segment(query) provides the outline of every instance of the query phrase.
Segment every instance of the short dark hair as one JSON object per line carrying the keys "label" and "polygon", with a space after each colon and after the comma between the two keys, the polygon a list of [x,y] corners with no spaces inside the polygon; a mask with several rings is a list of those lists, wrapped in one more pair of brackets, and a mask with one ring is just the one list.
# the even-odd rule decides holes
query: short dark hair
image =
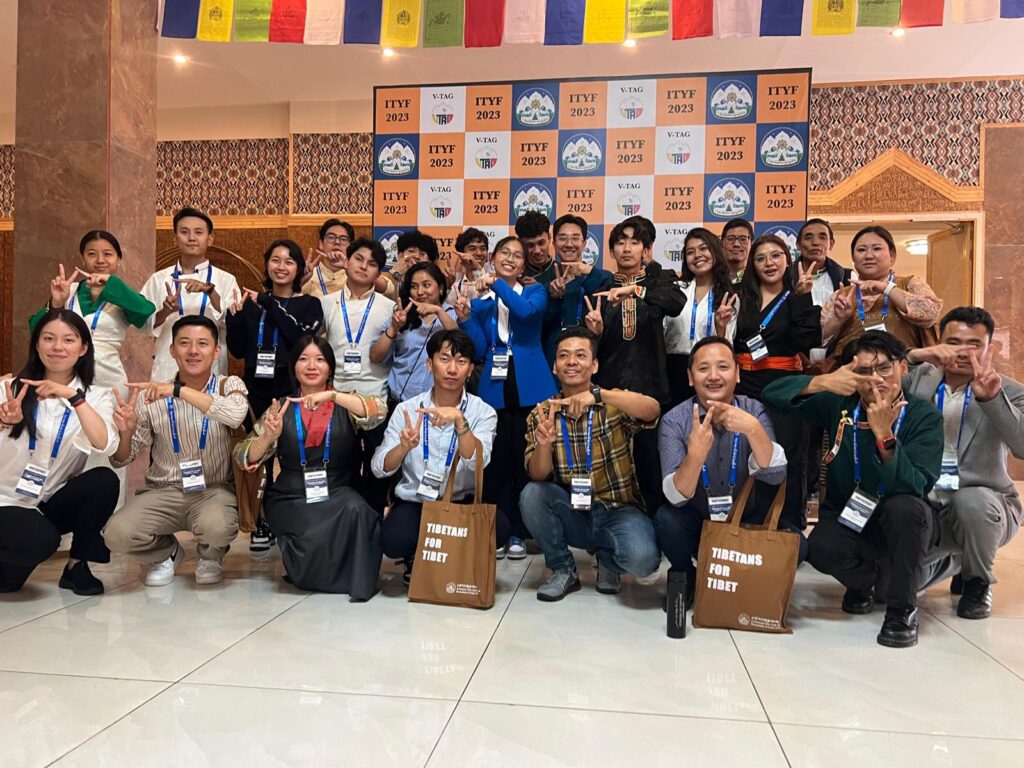
{"label": "short dark hair", "polygon": [[584,326],[577,325],[567,327],[561,330],[556,339],[556,343],[555,347],[556,351],[561,342],[568,339],[578,338],[588,340],[592,354],[596,359],[599,342],[599,337],[590,330]]}
{"label": "short dark hair", "polygon": [[426,350],[428,358],[432,358],[436,354],[447,344],[451,353],[455,355],[461,355],[473,361],[476,353],[473,341],[466,332],[460,329],[444,329],[433,334],[427,341]]}
{"label": "short dark hair", "polygon": [[219,345],[219,332],[216,323],[211,319],[202,315],[186,315],[179,318],[172,327],[172,342],[175,340],[179,332],[183,329],[190,326],[198,326],[203,327],[210,331],[215,342]]}
{"label": "short dark hair", "polygon": [[358,237],[350,243],[346,251],[346,256],[350,257],[361,248],[365,248],[369,250],[373,258],[378,265],[380,271],[384,271],[387,260],[386,252],[382,244],[375,239],[364,237]]}
{"label": "short dark hair", "polygon": [[265,267],[263,285],[268,291],[272,290],[273,284],[269,276],[268,263],[274,251],[279,247],[288,248],[289,256],[297,265],[296,276],[293,282],[293,291],[297,293],[302,290],[302,278],[305,271],[306,263],[300,246],[291,239],[279,239],[272,242],[265,251],[263,258]]}
{"label": "short dark hair", "polygon": [[940,321],[940,334],[944,331],[947,325],[952,322],[961,322],[969,326],[983,325],[986,329],[989,340],[994,336],[995,322],[991,314],[985,308],[974,306],[964,306],[954,308],[944,315]]}
{"label": "short dark hair", "polygon": [[717,344],[726,347],[729,351],[734,363],[736,362],[736,354],[732,343],[727,339],[723,337],[715,335],[711,335],[703,338],[696,342],[691,349],[688,359],[688,370],[692,370],[697,352],[706,347]]}
{"label": "short dark hair", "polygon": [[625,238],[625,231],[630,228],[634,231],[632,237],[640,241],[645,248],[652,248],[656,238],[656,228],[650,220],[640,216],[632,216],[615,225],[609,234],[608,243],[609,249],[613,249],[616,242]]}
{"label": "short dark hair", "polygon": [[892,256],[895,256],[897,252],[895,242],[891,234],[886,228],[876,225],[872,225],[863,228],[856,233],[851,243],[851,254],[855,252],[855,248],[857,243],[860,238],[867,234],[875,234],[886,242]]}
{"label": "short dark hair", "polygon": [[336,357],[332,347],[326,339],[312,334],[305,334],[295,341],[289,356],[289,369],[293,385],[297,387],[297,380],[295,376],[295,369],[302,354],[309,345],[315,345],[324,357],[329,367],[327,383],[332,386],[336,367]]}
{"label": "short dark hair", "polygon": [[489,239],[486,233],[479,229],[474,227],[469,227],[459,234],[455,242],[455,250],[460,253],[469,245],[473,242],[478,240],[482,240],[485,248],[489,247]]}
{"label": "short dark hair", "polygon": [[108,242],[116,253],[119,260],[123,257],[122,249],[120,244],[114,235],[104,230],[91,230],[84,235],[80,241],[79,250],[80,254],[84,255],[87,245],[96,240],[103,240]]}
{"label": "short dark hair", "polygon": [[846,345],[842,355],[842,364],[848,364],[856,354],[866,351],[884,355],[888,359],[894,362],[907,359],[908,347],[902,340],[885,331],[872,330],[866,332]]}
{"label": "short dark hair", "polygon": [[723,228],[722,233],[723,239],[727,231],[737,228],[744,228],[752,239],[754,235],[754,231],[752,223],[742,218],[735,218],[728,221]]}
{"label": "short dark hair", "polygon": [[552,226],[552,233],[553,237],[557,237],[559,230],[564,226],[568,224],[573,224],[577,226],[581,229],[582,235],[585,239],[588,231],[588,224],[586,220],[579,216],[571,214],[567,214],[556,219]]}
{"label": "short dark hair", "polygon": [[517,236],[523,239],[530,239],[538,237],[549,232],[551,225],[550,219],[544,214],[538,211],[528,211],[517,218],[514,228]]}
{"label": "short dark hair", "polygon": [[410,248],[416,248],[426,253],[429,261],[436,261],[439,257],[439,252],[436,241],[432,236],[424,233],[417,229],[413,229],[402,233],[399,237],[396,244],[396,251],[399,255],[404,251]]}
{"label": "short dark hair", "polygon": [[210,217],[203,212],[195,208],[187,206],[180,209],[173,217],[173,229],[176,231],[178,225],[181,220],[189,217],[202,219],[206,224],[210,233],[214,232],[214,226]]}
{"label": "short dark hair", "polygon": [[811,218],[802,224],[797,234],[797,241],[801,238],[803,233],[809,226],[816,225],[821,225],[825,226],[828,232],[830,241],[834,242],[835,238],[833,230],[829,222],[821,218]]}
{"label": "short dark hair", "polygon": [[350,241],[354,240],[356,236],[354,227],[349,223],[336,218],[329,218],[319,227],[319,240],[323,241],[330,229],[336,226],[340,226],[345,229]]}

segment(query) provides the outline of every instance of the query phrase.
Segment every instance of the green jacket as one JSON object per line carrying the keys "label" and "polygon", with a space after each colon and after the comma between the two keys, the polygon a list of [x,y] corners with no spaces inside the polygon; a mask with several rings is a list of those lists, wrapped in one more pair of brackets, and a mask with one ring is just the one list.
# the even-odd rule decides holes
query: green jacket
{"label": "green jacket", "polygon": [[[883,487],[885,495],[904,494],[925,498],[940,474],[943,449],[943,423],[941,415],[932,403],[912,396],[907,398],[906,412],[897,434],[897,445],[891,460],[883,464],[877,449],[874,436],[869,429],[857,429],[857,441],[862,475],[861,488],[868,493],[880,498],[879,488]],[[845,397],[829,393],[821,393],[809,396],[799,395],[813,377],[800,375],[785,377],[769,384],[762,392],[762,401],[771,408],[798,415],[806,422],[826,428],[830,448],[834,443],[838,426],[844,414],[851,418],[859,400],[858,396]],[[826,497],[821,506],[822,514],[839,515],[854,490],[854,430],[848,425],[843,432],[842,444],[835,459],[828,465],[826,479]],[[860,422],[867,422],[862,411]]]}
{"label": "green jacket", "polygon": [[[83,316],[91,315],[103,302],[108,302],[122,309],[128,322],[138,328],[143,328],[151,315],[156,311],[156,307],[147,299],[113,274],[108,280],[97,300],[93,302],[90,287],[83,281],[79,283],[75,298]],[[49,309],[49,303],[29,318],[29,328],[33,331],[36,324]]]}

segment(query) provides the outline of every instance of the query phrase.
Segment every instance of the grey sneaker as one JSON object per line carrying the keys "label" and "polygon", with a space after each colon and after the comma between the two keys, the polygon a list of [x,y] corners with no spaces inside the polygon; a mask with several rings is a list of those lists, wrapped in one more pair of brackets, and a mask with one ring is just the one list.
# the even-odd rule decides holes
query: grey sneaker
{"label": "grey sneaker", "polygon": [[580,590],[581,586],[577,573],[575,569],[570,569],[554,571],[544,584],[537,590],[537,599],[546,602],[554,602],[562,599],[571,592]]}
{"label": "grey sneaker", "polygon": [[596,589],[599,593],[606,594],[619,594],[621,591],[621,578],[619,574],[613,571],[603,564],[599,562],[598,567],[598,576],[596,585]]}

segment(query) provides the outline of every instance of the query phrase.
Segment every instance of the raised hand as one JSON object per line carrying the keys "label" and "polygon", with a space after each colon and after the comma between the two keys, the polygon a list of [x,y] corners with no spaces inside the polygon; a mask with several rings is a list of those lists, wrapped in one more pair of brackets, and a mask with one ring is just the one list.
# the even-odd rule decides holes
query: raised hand
{"label": "raised hand", "polygon": [[874,385],[875,381],[872,375],[857,373],[855,369],[856,365],[855,360],[836,369],[832,372],[820,377],[821,383],[824,389],[837,395],[849,396],[859,392],[863,386]]}
{"label": "raised hand", "polygon": [[17,396],[13,396],[11,381],[10,379],[4,379],[3,384],[5,390],[6,398],[4,402],[0,405],[0,421],[12,426],[21,423],[23,419],[22,403],[28,391],[28,387],[23,381]]}
{"label": "raised hand", "polygon": [[636,285],[623,285],[610,288],[608,290],[595,293],[594,295],[599,298],[605,297],[612,306],[616,306],[628,297],[636,294]]}
{"label": "raised hand", "polygon": [[138,390],[140,394],[144,395],[147,404],[173,396],[173,382],[138,382],[126,384],[130,390]]}
{"label": "raised hand", "polygon": [[915,363],[929,363],[944,368],[954,365],[958,362],[967,362],[969,358],[967,348],[948,344],[939,344],[933,346],[910,350],[909,355],[910,360]]}
{"label": "raised hand", "polygon": [[21,379],[22,384],[35,387],[37,399],[40,401],[50,399],[67,398],[72,397],[76,394],[76,390],[68,386],[49,380],[35,380]]}
{"label": "raised hand", "polygon": [[1000,394],[1002,383],[1001,375],[994,370],[992,363],[994,348],[990,345],[985,351],[979,361],[974,350],[969,351],[971,363],[974,374],[971,384],[972,391],[977,400],[983,402],[991,400]]}
{"label": "raised hand", "polygon": [[178,284],[179,290],[183,287],[187,293],[207,293],[211,290],[210,285],[203,281],[193,277],[179,277],[174,279],[174,282]]}
{"label": "raised hand", "polygon": [[566,283],[573,278],[571,276],[572,273],[570,268],[563,272],[558,261],[554,262],[555,279],[550,282],[548,286],[550,296],[557,299],[564,298]]}
{"label": "raised hand", "polygon": [[408,314],[414,303],[411,298],[404,308],[400,303],[396,303],[395,307],[392,314],[391,325],[391,329],[396,334],[404,327],[407,321]]}
{"label": "raised hand", "polygon": [[860,286],[862,296],[874,296],[881,295],[889,285],[889,280],[852,280],[851,282],[855,289]]}
{"label": "raised hand", "polygon": [[407,451],[411,450],[420,444],[422,424],[425,415],[421,411],[414,427],[408,409],[404,413],[406,428],[400,432],[400,446]]}
{"label": "raised hand", "polygon": [[546,406],[541,405],[541,417],[538,421],[537,427],[535,431],[535,442],[538,447],[549,447],[557,440],[558,434],[555,421],[555,415],[558,409],[556,405],[553,401],[549,401]]}
{"label": "raised hand", "polygon": [[52,279],[50,284],[51,296],[50,308],[54,309],[61,308],[66,306],[70,298],[71,288],[71,281],[66,278],[63,264],[60,264],[58,275]]}
{"label": "raised hand", "polygon": [[728,403],[714,401],[709,403],[708,410],[712,415],[713,423],[730,432],[749,435],[761,425],[757,418],[740,408]]}
{"label": "raised hand", "polygon": [[124,400],[118,387],[114,387],[113,392],[117,405],[113,413],[114,425],[120,434],[134,434],[138,422],[137,405],[140,389],[132,390],[128,402]]}
{"label": "raised hand", "polygon": [[585,412],[590,407],[596,403],[593,393],[588,390],[565,398],[548,400],[550,403],[565,409],[571,417],[577,418]]}
{"label": "raised hand", "polygon": [[173,289],[171,283],[165,283],[167,295],[164,301],[164,307],[165,309],[173,312],[178,310],[181,297],[181,292],[180,285]]}
{"label": "raised hand", "polygon": [[314,411],[322,404],[334,400],[336,394],[333,389],[329,389],[300,397],[288,397],[287,400],[292,403],[301,403],[307,410]]}
{"label": "raised hand", "polygon": [[425,416],[429,416],[432,424],[438,427],[444,427],[452,423],[457,423],[465,420],[465,416],[459,408],[455,407],[430,407],[417,409],[421,419]]}
{"label": "raised hand", "polygon": [[312,278],[315,270],[323,260],[324,256],[318,249],[310,248],[302,278],[303,285],[309,282]]}
{"label": "raised hand", "polygon": [[586,304],[588,310],[584,318],[587,328],[596,335],[601,335],[604,329],[603,316],[601,310],[601,295],[596,294],[596,305],[591,303],[590,297],[584,296]]}
{"label": "raised hand", "polygon": [[[489,290],[497,279],[495,274],[489,273],[479,278],[475,282],[475,287],[479,294],[481,294]],[[524,279],[524,285],[525,283],[525,277]]]}
{"label": "raised hand", "polygon": [[797,266],[798,278],[793,290],[798,294],[809,294],[812,292],[814,280],[816,272],[816,265],[813,263],[805,273],[802,260],[797,260]]}
{"label": "raised hand", "polygon": [[425,321],[429,319],[438,317],[443,311],[442,307],[436,304],[412,301],[411,303],[415,306],[421,319]]}
{"label": "raised hand", "polygon": [[460,252],[455,252],[461,264],[464,274],[470,276],[481,269],[481,265],[474,256]]}
{"label": "raised hand", "polygon": [[841,287],[832,295],[833,305],[833,311],[838,320],[844,321],[853,316],[856,306],[856,301],[855,296],[856,288],[855,284],[848,287]]}
{"label": "raised hand", "polygon": [[263,423],[263,436],[275,440],[280,437],[283,427],[283,422],[284,410],[277,400],[274,400],[267,409]]}
{"label": "raised hand", "polygon": [[738,309],[739,296],[735,293],[731,293],[724,297],[715,313],[714,317],[715,327],[717,335],[724,337],[728,332],[728,326],[736,316]]}
{"label": "raised hand", "polygon": [[893,434],[893,426],[902,408],[906,406],[906,401],[894,405],[895,392],[892,396],[883,396],[877,388],[877,383],[872,382],[872,393],[871,401],[867,403],[866,416],[871,430],[878,439],[884,439]]}
{"label": "raised hand", "polygon": [[460,321],[464,321],[468,320],[471,314],[471,302],[469,298],[464,292],[464,286],[461,286],[456,289],[456,299],[454,307],[457,317]]}
{"label": "raised hand", "polygon": [[709,453],[714,441],[713,423],[714,413],[713,408],[709,408],[703,420],[700,419],[698,402],[694,402],[692,414],[692,424],[687,446],[688,453],[703,462]]}

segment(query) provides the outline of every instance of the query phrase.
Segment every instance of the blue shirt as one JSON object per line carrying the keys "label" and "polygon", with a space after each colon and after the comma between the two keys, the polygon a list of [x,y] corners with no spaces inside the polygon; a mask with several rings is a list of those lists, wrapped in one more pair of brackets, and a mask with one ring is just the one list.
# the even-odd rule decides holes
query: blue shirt
{"label": "blue shirt", "polygon": [[[430,335],[443,329],[441,322],[422,322],[418,328],[401,331],[397,336],[384,362],[392,364],[388,379],[388,387],[391,398],[400,401],[406,400],[431,390],[433,386],[433,379],[426,365],[427,357],[425,347]],[[453,320],[457,320],[454,308],[445,302],[441,307]],[[429,331],[433,323],[433,332]]]}

